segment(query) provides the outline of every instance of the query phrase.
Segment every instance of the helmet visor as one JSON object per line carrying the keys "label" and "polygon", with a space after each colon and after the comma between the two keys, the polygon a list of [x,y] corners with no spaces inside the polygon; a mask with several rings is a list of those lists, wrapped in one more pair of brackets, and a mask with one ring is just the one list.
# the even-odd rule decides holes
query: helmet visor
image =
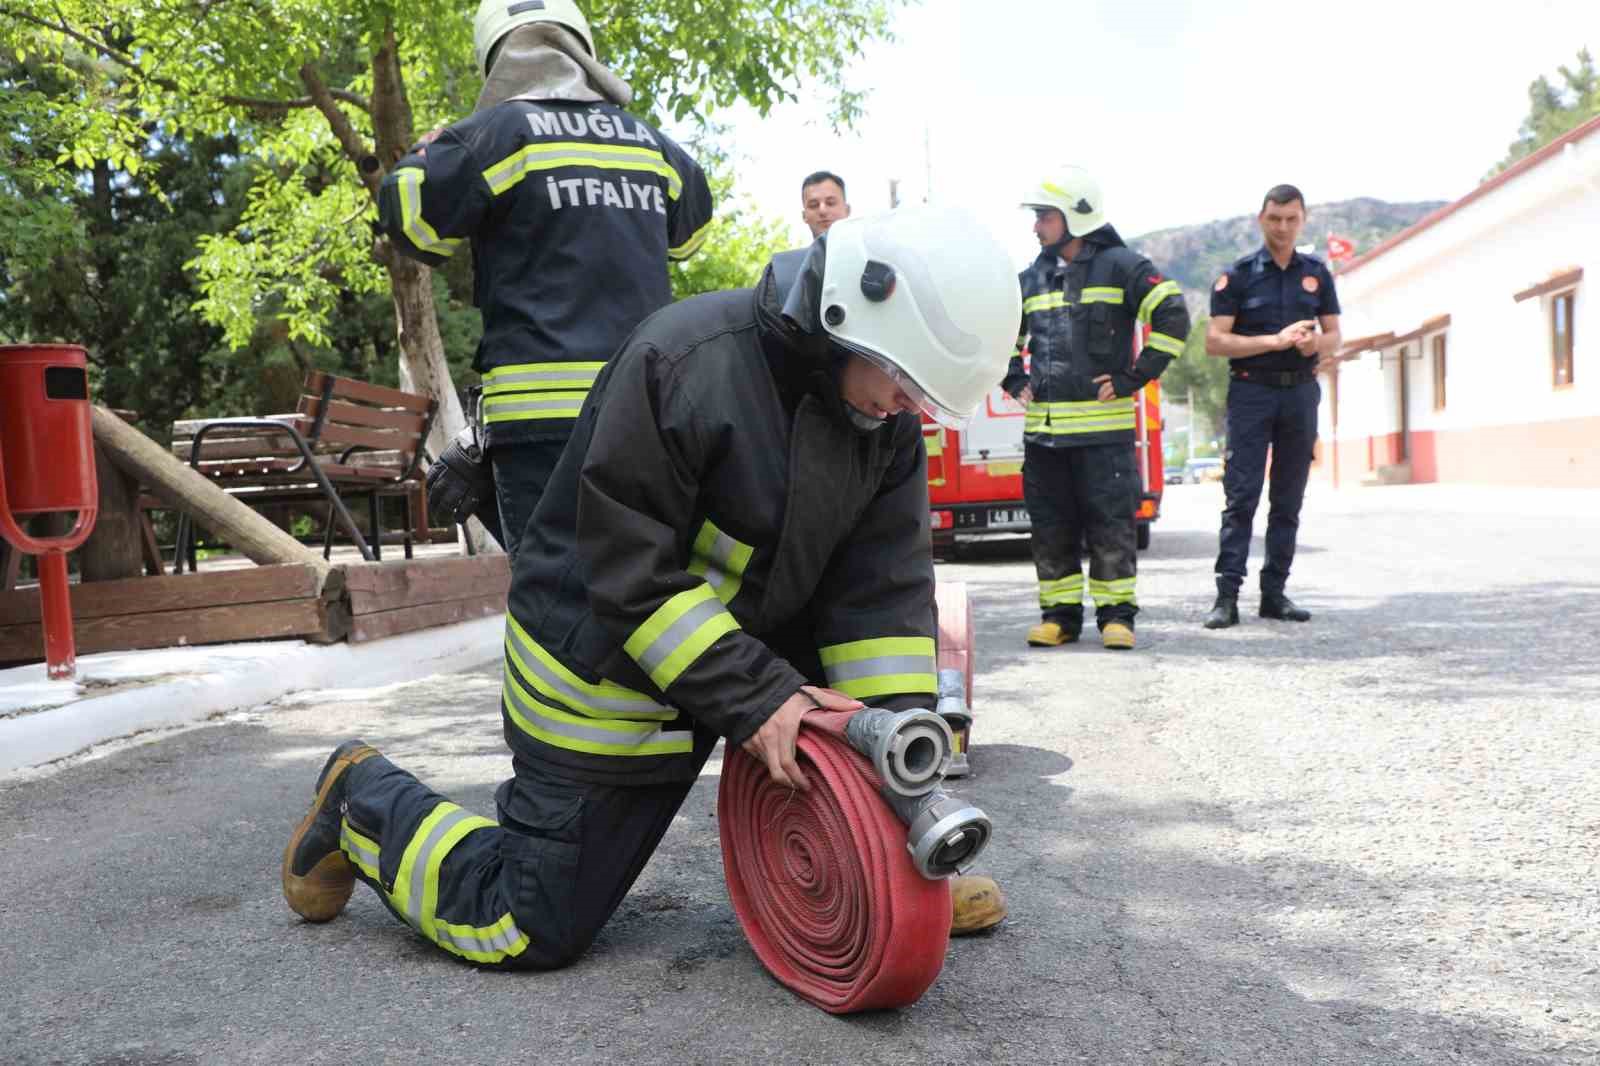
{"label": "helmet visor", "polygon": [[950,429],[959,430],[971,417],[973,411],[956,411],[942,404],[931,396],[896,364],[880,354],[869,349],[834,338],[835,342],[852,354],[860,357],[890,378],[896,386],[921,412],[940,425]]}

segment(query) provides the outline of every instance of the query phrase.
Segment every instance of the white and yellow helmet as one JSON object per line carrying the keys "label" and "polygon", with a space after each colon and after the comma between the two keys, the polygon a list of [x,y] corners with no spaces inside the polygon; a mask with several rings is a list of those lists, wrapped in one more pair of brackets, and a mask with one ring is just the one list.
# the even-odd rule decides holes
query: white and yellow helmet
{"label": "white and yellow helmet", "polygon": [[1037,184],[1022,202],[1022,206],[1030,209],[1051,208],[1060,210],[1066,220],[1068,236],[1081,237],[1103,226],[1106,221],[1104,202],[1099,184],[1087,170],[1076,166],[1067,166]]}
{"label": "white and yellow helmet", "polygon": [[574,0],[482,0],[474,20],[474,46],[480,76],[487,76],[488,58],[495,45],[509,32],[519,26],[539,22],[553,22],[568,28],[582,40],[591,57],[595,57],[595,45],[588,21]]}
{"label": "white and yellow helmet", "polygon": [[927,415],[954,427],[970,417],[1004,373],[1013,350],[1021,314],[1020,288],[1010,255],[994,235],[967,210],[950,207],[912,206],[873,216],[839,219],[828,231],[819,309],[823,327],[833,340],[888,373]]}

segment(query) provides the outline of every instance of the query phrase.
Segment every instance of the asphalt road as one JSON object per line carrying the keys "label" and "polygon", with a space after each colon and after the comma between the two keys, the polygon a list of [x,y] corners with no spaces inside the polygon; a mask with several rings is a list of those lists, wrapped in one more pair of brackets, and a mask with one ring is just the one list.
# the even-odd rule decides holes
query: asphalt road
{"label": "asphalt road", "polygon": [[969,583],[980,633],[973,777],[958,788],[993,816],[997,836],[982,865],[1009,893],[1012,917],[991,935],[953,942],[941,978],[916,1006],[839,1019],[803,1004],[765,975],[736,926],[721,879],[710,768],[639,883],[584,962],[556,974],[483,973],[432,952],[361,889],[344,917],[323,927],[301,924],[280,900],[277,862],[327,750],[358,734],[471,809],[493,815],[492,786],[507,772],[492,669],[384,689],[308,694],[0,784],[0,1062],[165,1066],[196,1063],[1007,1063],[1589,1063],[1600,1061],[1600,909],[1597,905],[1596,705],[1600,703],[1600,503],[1595,496],[1436,489],[1366,489],[1309,501],[1292,592],[1317,618],[1303,627],[1248,617],[1236,631],[1204,632],[1219,490],[1176,486],[1141,567],[1139,650],[1026,649],[1021,636],[1034,618],[1032,569],[1016,543],[940,567],[941,578]]}

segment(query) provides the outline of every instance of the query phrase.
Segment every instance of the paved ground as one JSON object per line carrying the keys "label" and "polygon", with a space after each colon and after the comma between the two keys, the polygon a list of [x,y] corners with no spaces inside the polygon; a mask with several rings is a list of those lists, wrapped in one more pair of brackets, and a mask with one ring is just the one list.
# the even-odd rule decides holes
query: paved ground
{"label": "paved ground", "polygon": [[[1012,546],[940,570],[971,585],[980,631],[976,776],[960,789],[994,816],[998,834],[984,864],[1008,889],[1013,915],[994,935],[953,943],[942,977],[908,1010],[836,1020],[800,1003],[764,975],[735,924],[722,886],[710,780],[702,783],[633,893],[585,962],[556,975],[483,974],[430,953],[362,890],[343,919],[319,928],[298,923],[279,899],[276,863],[323,755],[338,739],[361,734],[473,809],[492,814],[492,786],[506,771],[490,671],[387,689],[305,696],[0,786],[1,1060],[31,1064],[663,1062],[672,1063],[1583,1063],[1600,1061],[1600,917],[1596,891],[1600,592],[1600,502],[1595,495],[1377,488],[1311,500],[1293,591],[1318,617],[1304,627],[1249,618],[1235,631],[1205,632],[1218,491],[1210,485],[1174,488],[1141,575],[1140,651],[1120,656],[1089,646],[1029,652],[1020,639],[1033,614],[1031,568]],[[1496,515],[1503,500],[1532,511],[1527,518]]]}

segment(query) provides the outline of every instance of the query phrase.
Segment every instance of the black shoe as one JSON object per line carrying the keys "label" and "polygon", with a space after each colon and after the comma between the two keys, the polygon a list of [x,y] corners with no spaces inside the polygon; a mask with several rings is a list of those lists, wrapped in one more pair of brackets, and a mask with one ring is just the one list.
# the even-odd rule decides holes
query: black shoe
{"label": "black shoe", "polygon": [[354,873],[340,847],[341,825],[346,792],[346,772],[350,767],[380,753],[360,740],[350,740],[339,746],[328,759],[318,779],[316,796],[310,810],[295,829],[285,850],[282,869],[283,893],[291,909],[309,921],[324,922],[336,917],[343,909],[353,891]]}
{"label": "black shoe", "polygon": [[1219,593],[1213,607],[1208,614],[1203,626],[1208,629],[1219,629],[1231,627],[1239,624],[1239,616],[1237,606],[1237,596]]}
{"label": "black shoe", "polygon": [[1302,622],[1310,621],[1311,612],[1297,606],[1284,594],[1269,594],[1263,593],[1260,603],[1259,613],[1261,617],[1285,621]]}

